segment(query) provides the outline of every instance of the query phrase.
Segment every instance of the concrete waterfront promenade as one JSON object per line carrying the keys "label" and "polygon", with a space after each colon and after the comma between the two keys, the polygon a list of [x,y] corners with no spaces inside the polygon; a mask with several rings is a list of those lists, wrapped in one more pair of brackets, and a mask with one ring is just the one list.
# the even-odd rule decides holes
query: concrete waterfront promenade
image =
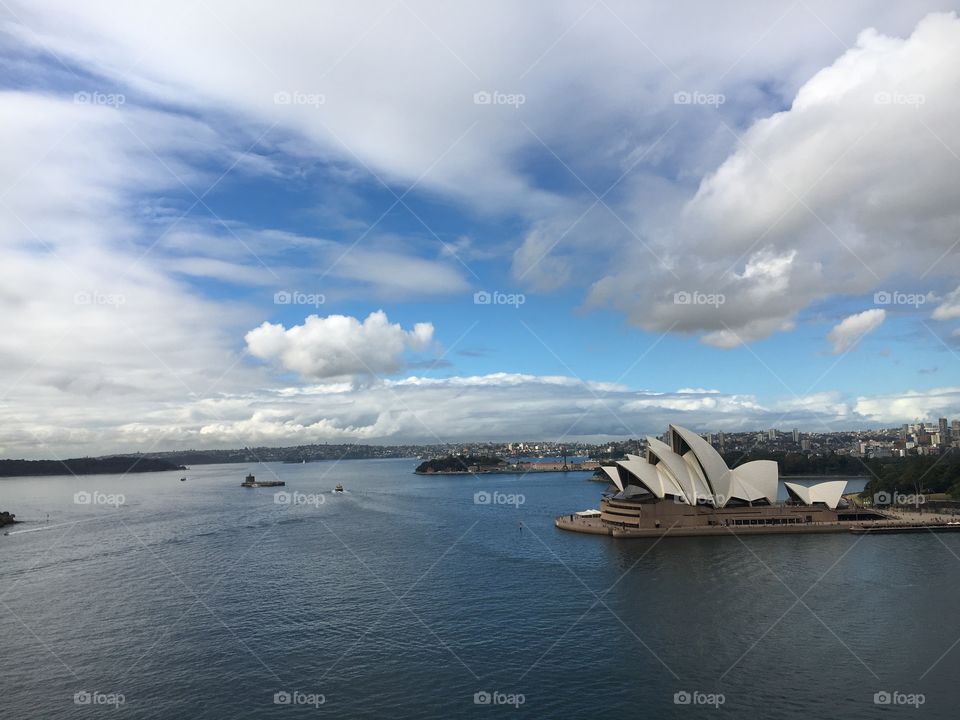
{"label": "concrete waterfront promenade", "polygon": [[639,528],[602,521],[599,517],[583,517],[575,514],[559,516],[555,520],[555,526],[560,530],[621,538],[692,537],[701,536],[734,535],[824,534],[829,533],[865,533],[888,534],[928,532],[960,532],[960,525],[947,525],[947,518],[911,512],[894,513],[888,519],[863,522],[818,522],[787,525],[730,525],[686,526],[677,525],[655,528]]}
{"label": "concrete waterfront promenade", "polygon": [[766,525],[742,526],[724,525],[690,526],[674,525],[655,528],[640,528],[618,525],[602,520],[598,517],[581,517],[574,514],[561,516],[555,519],[555,526],[559,529],[587,534],[604,535],[616,538],[639,538],[682,537],[730,535],[804,534],[849,532],[851,523],[818,523],[787,525]]}

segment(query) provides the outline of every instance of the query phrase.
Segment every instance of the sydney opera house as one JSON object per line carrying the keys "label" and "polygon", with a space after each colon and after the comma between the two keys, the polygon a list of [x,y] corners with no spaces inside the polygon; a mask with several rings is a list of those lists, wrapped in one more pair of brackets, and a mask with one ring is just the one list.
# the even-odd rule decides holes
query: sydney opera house
{"label": "sydney opera house", "polygon": [[611,493],[604,497],[599,510],[585,511],[557,518],[556,525],[563,529],[622,537],[644,537],[664,535],[694,535],[727,533],[830,532],[847,529],[856,522],[884,518],[879,513],[849,506],[842,496],[846,484],[844,480],[823,482],[810,486],[793,482],[784,482],[788,500],[778,503],[780,477],[777,462],[765,460],[748,462],[731,469],[716,450],[698,434],[671,424],[664,442],[649,436],[646,456],[628,455],[626,459],[601,468],[613,486]]}

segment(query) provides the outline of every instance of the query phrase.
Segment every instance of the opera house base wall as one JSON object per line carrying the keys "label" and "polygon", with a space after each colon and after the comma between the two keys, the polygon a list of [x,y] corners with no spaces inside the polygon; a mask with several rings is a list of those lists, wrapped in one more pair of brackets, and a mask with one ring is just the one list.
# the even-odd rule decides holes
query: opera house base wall
{"label": "opera house base wall", "polygon": [[663,536],[680,537],[731,535],[807,534],[849,532],[856,526],[852,523],[839,523],[781,526],[727,526],[721,525],[693,527],[670,526],[658,528],[635,528],[631,529],[611,526],[598,519],[590,519],[570,521],[569,516],[561,516],[555,519],[555,526],[560,529],[575,532],[621,538],[658,538]]}
{"label": "opera house base wall", "polygon": [[703,505],[694,506],[670,501],[640,502],[606,497],[601,503],[600,517],[583,517],[575,514],[556,517],[555,526],[562,530],[624,538],[645,538],[669,535],[679,537],[687,536],[830,533],[846,532],[865,523],[887,520],[886,516],[873,511],[832,509],[825,506],[808,506],[784,504],[743,506],[719,508]]}

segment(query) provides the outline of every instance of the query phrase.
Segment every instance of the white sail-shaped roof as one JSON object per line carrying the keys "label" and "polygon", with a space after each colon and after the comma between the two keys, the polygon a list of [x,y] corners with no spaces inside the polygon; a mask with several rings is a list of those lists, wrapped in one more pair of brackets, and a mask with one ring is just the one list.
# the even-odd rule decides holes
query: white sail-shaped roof
{"label": "white sail-shaped roof", "polygon": [[620,491],[624,491],[624,486],[620,478],[620,475],[617,467],[613,466],[601,466],[601,468],[611,481]]}
{"label": "white sail-shaped roof", "polygon": [[650,492],[658,498],[663,499],[666,495],[677,496],[683,496],[683,490],[664,473],[658,471],[657,467],[651,464],[644,459],[621,461],[616,463],[627,472],[631,478],[628,482],[641,484],[648,488]]}
{"label": "white sail-shaped roof", "polygon": [[768,460],[759,460],[746,463],[737,467],[730,471],[733,480],[732,485],[736,485],[740,489],[747,487],[754,493],[759,493],[758,497],[744,497],[731,489],[731,497],[738,497],[752,501],[760,497],[765,498],[773,505],[777,500],[779,485],[779,475],[777,462]]}
{"label": "white sail-shaped roof", "polygon": [[783,483],[791,497],[808,505],[820,502],[835,510],[838,505],[848,482],[842,480],[837,481],[825,481],[808,487],[792,482]]}
{"label": "white sail-shaped roof", "polygon": [[695,453],[691,449],[682,456],[687,466],[688,471],[693,481],[696,493],[696,501],[707,501],[712,504],[714,500],[714,495],[708,483],[705,475]]}
{"label": "white sail-shaped roof", "polygon": [[682,427],[671,425],[670,429],[679,435],[695,454],[703,469],[711,489],[718,501],[720,508],[731,496],[730,486],[731,480],[730,471],[720,454],[700,435]]}
{"label": "white sail-shaped roof", "polygon": [[[773,505],[777,500],[779,479],[777,462],[764,460],[748,462],[731,470],[717,451],[699,435],[685,428],[671,425],[668,432],[670,444],[648,436],[648,449],[645,457],[628,454],[627,459],[616,462],[619,469],[608,467],[601,468],[623,494],[641,487],[660,500],[670,495],[690,504],[705,501],[722,508],[732,499],[750,502],[765,500]],[[840,495],[831,488],[825,487],[811,495],[800,493],[799,499],[814,497],[813,502],[832,501],[835,508]]]}
{"label": "white sail-shaped roof", "polygon": [[653,437],[648,437],[648,456],[657,458],[665,467],[661,469],[666,471],[671,480],[681,488],[684,496],[688,503],[695,504],[697,492],[696,486],[682,457],[676,454],[669,446]]}

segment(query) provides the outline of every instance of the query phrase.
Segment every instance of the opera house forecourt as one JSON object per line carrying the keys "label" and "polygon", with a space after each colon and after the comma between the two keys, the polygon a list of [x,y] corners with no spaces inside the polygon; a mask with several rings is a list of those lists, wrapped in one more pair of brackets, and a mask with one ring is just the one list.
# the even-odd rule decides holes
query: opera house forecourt
{"label": "opera house forecourt", "polygon": [[792,482],[784,482],[789,498],[786,502],[778,502],[779,474],[777,462],[767,460],[752,461],[730,469],[713,446],[695,432],[670,424],[665,443],[649,436],[646,456],[627,455],[626,459],[601,468],[616,490],[604,496],[599,510],[588,510],[558,517],[554,523],[560,529],[619,537],[643,537],[704,535],[837,532],[894,522],[890,516],[880,511],[854,506],[842,497],[847,482],[832,480],[808,486]]}

